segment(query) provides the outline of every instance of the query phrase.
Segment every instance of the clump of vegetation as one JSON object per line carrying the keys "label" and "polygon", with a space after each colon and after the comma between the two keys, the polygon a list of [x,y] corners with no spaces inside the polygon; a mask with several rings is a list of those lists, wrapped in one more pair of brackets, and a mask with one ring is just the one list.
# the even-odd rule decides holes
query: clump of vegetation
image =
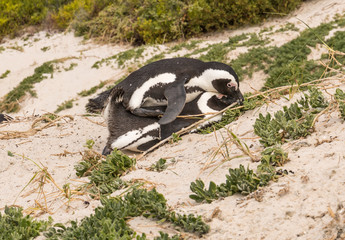
{"label": "clump of vegetation", "polygon": [[3,74],[0,75],[0,79],[3,79],[7,77],[7,76],[11,71],[10,70],[6,70]]}
{"label": "clump of vegetation", "polygon": [[190,188],[193,193],[189,197],[197,202],[202,202],[204,201],[208,203],[220,198],[230,196],[234,194],[239,193],[243,195],[247,195],[261,187],[265,186],[272,180],[276,179],[276,171],[274,166],[280,166],[288,160],[287,154],[278,145],[264,150],[261,154],[261,163],[258,165],[256,173],[248,167],[246,168],[240,164],[239,168],[229,169],[229,175],[226,175],[226,182],[218,185],[211,181],[207,190],[203,181],[199,179],[191,183]]}
{"label": "clump of vegetation", "polygon": [[52,74],[54,70],[54,65],[55,61],[49,61],[36,68],[35,67],[34,74],[30,76],[25,78],[24,80],[19,83],[19,85],[9,92],[0,103],[0,112],[17,112],[19,109],[19,103],[24,96],[28,93],[32,96],[36,96],[36,92],[33,90],[34,86],[34,84],[38,83],[47,78],[47,74]]}
{"label": "clump of vegetation", "polygon": [[307,58],[311,51],[310,47],[315,47],[317,43],[321,44],[325,37],[333,27],[335,23],[334,21],[329,23],[325,23],[315,28],[307,29],[301,32],[300,36],[280,47],[258,47],[249,49],[248,52],[241,54],[238,58],[233,60],[229,63],[240,77],[247,76],[251,77],[254,72],[261,70],[263,70],[268,76],[265,86],[268,88],[273,88],[286,85],[290,85],[295,83],[302,84],[318,78],[324,73],[324,67],[312,60],[308,60]]}
{"label": "clump of vegetation", "polygon": [[89,176],[90,182],[87,187],[92,196],[99,198],[110,194],[117,190],[122,188],[128,186],[127,182],[123,181],[120,177],[136,165],[136,160],[129,157],[118,150],[114,149],[112,153],[107,156],[105,160],[102,160],[102,156],[96,154],[91,151],[86,151],[85,155],[83,160],[75,166],[76,171],[77,171],[76,175],[80,177]]}
{"label": "clump of vegetation", "polygon": [[[209,226],[204,223],[200,216],[195,216],[192,214],[186,215],[182,215],[169,210],[163,195],[159,193],[154,189],[150,191],[143,189],[134,188],[132,192],[128,193],[123,197],[107,198],[101,198],[102,206],[95,209],[95,214],[85,218],[79,223],[75,221],[71,221],[71,226],[67,227],[61,224],[57,225],[44,234],[49,239],[87,239],[91,238],[108,239],[146,239],[146,234],[139,235],[129,227],[126,221],[130,218],[141,216],[158,220],[164,220],[185,231],[195,233],[199,235],[203,235],[209,231]],[[160,233],[161,236],[167,237],[167,235]],[[179,239],[176,236],[171,239]]]}
{"label": "clump of vegetation", "polygon": [[276,167],[280,167],[282,166],[289,160],[286,152],[284,152],[282,148],[278,146],[273,146],[275,147],[269,147],[265,149],[264,150],[261,154],[262,156],[261,161],[262,165],[270,165]]}
{"label": "clump of vegetation", "polygon": [[68,100],[59,105],[57,109],[53,112],[55,113],[58,113],[64,110],[69,109],[73,107],[73,101],[75,100],[71,99],[73,100]]}
{"label": "clump of vegetation", "polygon": [[[275,118],[271,120],[271,115],[268,113],[265,118],[261,113],[254,125],[254,132],[261,137],[260,142],[268,148],[264,149],[261,154],[261,161],[257,168],[256,173],[248,167],[247,169],[241,164],[239,168],[229,169],[229,175],[226,175],[226,182],[218,185],[211,181],[206,189],[203,180],[197,180],[191,183],[190,188],[193,193],[189,197],[198,202],[204,201],[209,203],[217,199],[239,193],[246,195],[269,183],[269,181],[276,179],[277,170],[274,168],[283,166],[288,160],[288,156],[279,145],[290,138],[295,139],[306,136],[311,132],[316,116],[328,106],[328,102],[324,98],[320,90],[316,88],[309,88],[308,94],[304,93],[303,97],[289,107],[284,106],[282,111],[279,111],[274,114]],[[345,108],[345,104],[341,105],[344,102],[345,94],[338,88],[334,97],[339,101],[339,109]]]}
{"label": "clump of vegetation", "polygon": [[43,47],[42,46],[41,51],[45,52],[51,49],[50,48],[49,46],[45,46],[47,47]]}
{"label": "clump of vegetation", "polygon": [[305,94],[300,100],[290,106],[291,107],[284,106],[283,109],[275,113],[273,119],[269,112],[265,117],[260,113],[259,116],[254,125],[254,133],[261,137],[260,141],[265,147],[283,143],[288,139],[296,139],[307,136],[311,133],[316,115],[329,105],[324,98],[320,90],[312,87],[309,91],[309,95]]}
{"label": "clump of vegetation", "polygon": [[[335,33],[333,37],[332,37],[326,41],[327,45],[333,49],[333,50],[338,51],[344,53],[345,51],[345,45],[342,40],[345,36],[345,31],[338,31],[336,32]],[[343,65],[345,64],[345,56],[343,55],[336,55],[334,56],[339,63]],[[334,63],[332,67],[336,68],[336,69],[340,67],[339,64],[335,63]],[[327,59],[329,56],[327,55],[325,55],[322,57]],[[341,24],[337,21],[340,27]],[[343,21],[345,21],[345,18],[343,18]]]}
{"label": "clump of vegetation", "polygon": [[97,90],[103,88],[105,86],[106,82],[102,81],[96,86],[95,86],[88,90],[84,90],[78,93],[79,96],[84,97],[89,96],[95,93],[96,93]]}
{"label": "clump of vegetation", "polygon": [[296,24],[291,23],[287,23],[287,24],[283,26],[275,32],[279,32],[294,31],[299,31],[299,29],[294,25]]}
{"label": "clump of vegetation", "polygon": [[49,217],[49,221],[40,221],[34,220],[30,215],[23,216],[22,208],[12,207],[5,206],[4,214],[0,213],[0,225],[1,239],[32,239],[40,235],[40,233],[47,230],[51,226],[52,222],[52,218]]}
{"label": "clump of vegetation", "polygon": [[175,52],[179,51],[183,49],[191,50],[196,48],[201,41],[199,40],[193,40],[189,42],[183,42],[179,44],[175,45],[174,46],[170,48],[169,52],[172,53],[170,52]]}
{"label": "clump of vegetation", "polygon": [[339,110],[340,112],[341,118],[345,120],[345,94],[341,89],[337,88],[336,91],[335,95],[334,95],[336,100],[338,103]]}
{"label": "clump of vegetation", "polygon": [[224,61],[229,50],[224,44],[220,43],[219,44],[215,44],[211,45],[206,53],[200,56],[199,59],[206,62],[213,61],[224,62]]}
{"label": "clump of vegetation", "polygon": [[69,67],[65,68],[66,67],[62,68],[66,71],[70,71],[74,69],[78,64],[76,63],[71,63]]}
{"label": "clump of vegetation", "polygon": [[[49,0],[47,5],[40,3],[36,0],[31,4],[25,3],[20,7],[36,6],[39,13],[34,22],[27,18],[33,17],[34,12],[26,11],[26,21],[16,24],[16,28],[7,31],[11,32],[24,24],[38,24],[43,22],[47,19],[51,19],[55,26],[62,29],[72,26],[78,35],[83,35],[87,37],[96,37],[102,40],[128,42],[138,44],[147,43],[145,44],[161,43],[183,38],[188,38],[203,33],[210,32],[230,27],[241,26],[239,25],[258,23],[271,16],[270,12],[288,13],[297,7],[303,0],[289,0],[283,3],[275,1],[267,0],[253,3],[247,2],[236,3],[232,0],[228,0],[221,2],[195,0],[191,1],[181,0],[143,1],[129,0],[118,0],[114,1],[106,0],[66,0],[52,5],[53,0]],[[11,0],[11,5],[4,8],[10,13],[17,8],[15,3],[19,0]],[[17,16],[12,19],[3,21],[6,23],[11,22],[13,26],[16,20],[19,20],[21,16]],[[10,15],[4,14],[3,18]],[[3,24],[4,27],[10,24]]]}
{"label": "clump of vegetation", "polygon": [[176,143],[181,140],[182,140],[181,136],[175,133],[172,133],[171,137],[172,135],[172,138],[170,142],[171,143]]}
{"label": "clump of vegetation", "polygon": [[132,59],[136,60],[140,58],[145,49],[144,47],[138,47],[140,48],[135,48],[124,51],[119,53],[115,55],[101,60],[94,63],[92,67],[97,69],[101,67],[103,63],[106,63],[108,66],[112,60],[116,61],[117,65],[120,67],[124,66],[126,62],[132,60]]}
{"label": "clump of vegetation", "polygon": [[162,158],[160,158],[154,165],[153,163],[149,169],[150,171],[154,171],[161,172],[167,168],[168,166],[166,164],[166,159]]}
{"label": "clump of vegetation", "polygon": [[64,29],[68,27],[73,21],[80,20],[88,20],[94,17],[106,6],[113,2],[109,0],[48,0],[44,1],[36,0],[29,1],[15,0],[0,0],[0,39],[6,35],[15,36],[19,31],[28,26],[46,26]]}

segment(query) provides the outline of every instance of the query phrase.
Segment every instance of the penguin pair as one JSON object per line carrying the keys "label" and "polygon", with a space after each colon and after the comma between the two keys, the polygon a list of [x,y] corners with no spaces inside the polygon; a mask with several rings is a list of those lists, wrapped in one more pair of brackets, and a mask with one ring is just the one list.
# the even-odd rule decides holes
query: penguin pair
{"label": "penguin pair", "polygon": [[[159,122],[162,125],[170,123],[182,112],[185,104],[193,100],[204,92],[211,92],[229,96],[238,96],[239,101],[243,98],[239,88],[239,84],[238,77],[233,69],[226,64],[218,62],[204,62],[200,60],[189,58],[172,58],[157,61],[149,64],[131,73],[128,77],[114,87],[123,90],[123,94],[112,96],[122,103],[126,110],[137,116],[146,117],[156,117],[163,115]],[[99,95],[97,98],[89,100],[87,105],[87,109],[92,112],[100,111],[99,107],[104,109],[106,100],[109,96],[111,89]],[[164,113],[159,108],[160,106],[167,106]],[[157,107],[151,109],[146,107]]]}
{"label": "penguin pair", "polygon": [[[117,101],[117,96],[122,96],[125,92],[121,89],[113,89],[110,95],[110,100],[104,114],[108,116],[107,121],[109,133],[107,143],[103,151],[103,155],[109,155],[114,148],[129,150],[137,152],[145,151],[159,142],[172,135],[172,133],[177,132],[183,128],[187,127],[196,122],[208,116],[207,113],[212,113],[217,112],[225,108],[234,102],[238,101],[238,97],[228,96],[223,96],[219,97],[216,93],[208,92],[200,94],[197,98],[190,102],[185,104],[180,116],[206,114],[198,117],[188,118],[176,118],[173,122],[163,125],[159,124],[158,118],[154,117],[142,117],[134,115],[123,107],[121,102]],[[204,125],[220,120],[222,116],[218,115],[206,122]],[[164,112],[165,107],[161,107],[153,108]],[[146,110],[154,110],[151,108],[143,108]]]}
{"label": "penguin pair", "polygon": [[[210,104],[209,109],[212,105],[230,101],[242,103],[243,97],[239,89],[239,84],[238,77],[233,69],[229,66],[223,63],[217,62],[204,62],[196,59],[186,58],[170,58],[151,63],[135,71],[112,89],[104,92],[94,99],[90,99],[86,107],[91,112],[99,112],[104,109],[105,117],[107,119],[110,136],[106,147],[103,153],[108,153],[112,145],[118,148],[126,148],[131,145],[144,149],[148,142],[149,137],[153,141],[157,141],[157,134],[152,132],[160,131],[160,139],[163,139],[175,132],[191,124],[188,120],[175,119],[180,113],[187,115],[194,114],[192,109],[195,108],[198,113],[205,113],[202,109],[197,106],[203,94],[203,99],[209,96]],[[132,138],[141,140],[135,144],[113,144],[113,140],[132,139]],[[158,120],[157,116],[163,116]],[[143,138],[144,134],[148,138]]]}

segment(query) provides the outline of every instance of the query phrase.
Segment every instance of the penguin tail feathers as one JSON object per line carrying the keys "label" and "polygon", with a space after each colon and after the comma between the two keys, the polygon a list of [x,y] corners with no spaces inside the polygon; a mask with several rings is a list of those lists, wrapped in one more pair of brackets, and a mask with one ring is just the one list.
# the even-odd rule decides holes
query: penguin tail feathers
{"label": "penguin tail feathers", "polygon": [[5,114],[0,113],[0,123],[3,122],[7,122],[13,120],[13,118]]}
{"label": "penguin tail feathers", "polygon": [[113,89],[109,89],[109,90],[103,92],[98,95],[97,97],[90,99],[89,100],[86,106],[86,108],[87,112],[94,113],[101,113],[104,108],[106,107],[107,101]]}
{"label": "penguin tail feathers", "polygon": [[124,93],[124,90],[122,88],[118,88],[114,87],[115,88],[111,89],[110,98],[111,100],[110,101],[117,103],[122,102]]}

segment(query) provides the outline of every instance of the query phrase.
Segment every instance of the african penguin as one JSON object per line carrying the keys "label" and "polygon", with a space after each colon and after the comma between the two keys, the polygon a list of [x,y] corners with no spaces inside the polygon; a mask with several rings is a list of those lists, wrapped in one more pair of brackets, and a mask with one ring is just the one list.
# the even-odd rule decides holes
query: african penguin
{"label": "african penguin", "polygon": [[[163,117],[159,120],[159,124],[167,124],[173,121],[181,112],[185,104],[191,101],[204,92],[212,92],[228,96],[240,94],[238,77],[233,69],[226,64],[219,62],[204,62],[200,60],[189,58],[171,58],[157,61],[149,64],[133,72],[124,80],[114,87],[123,90],[123,95],[113,96],[118,98],[117,101],[121,102],[125,108],[135,115],[147,117],[156,117],[163,114]],[[96,106],[103,102],[104,103],[105,96],[110,95],[109,90],[90,100],[87,106],[89,110],[96,110]],[[167,106],[163,112],[159,106]],[[100,105],[104,108],[107,104]]]}
{"label": "african penguin", "polygon": [[13,119],[13,118],[7,115],[0,113],[0,123],[9,121]]}
{"label": "african penguin", "polygon": [[[143,117],[137,116],[126,110],[118,99],[125,92],[121,89],[114,88],[111,94],[109,102],[107,106],[105,115],[108,115],[108,124],[109,136],[107,140],[107,143],[103,151],[103,155],[109,155],[113,148],[121,149],[125,149],[133,151],[145,151],[160,141],[168,137],[173,133],[178,131],[209,115],[202,116],[198,118],[177,118],[171,123],[163,125],[159,124],[158,118],[154,117]],[[230,96],[220,96],[216,93],[210,92],[205,92],[185,105],[181,115],[193,115],[205,113],[210,113],[220,111],[234,102],[238,101],[240,97],[243,101],[243,96],[229,97]],[[218,115],[211,119],[206,124],[220,120],[222,116]],[[158,106],[157,110],[164,111],[165,106]]]}

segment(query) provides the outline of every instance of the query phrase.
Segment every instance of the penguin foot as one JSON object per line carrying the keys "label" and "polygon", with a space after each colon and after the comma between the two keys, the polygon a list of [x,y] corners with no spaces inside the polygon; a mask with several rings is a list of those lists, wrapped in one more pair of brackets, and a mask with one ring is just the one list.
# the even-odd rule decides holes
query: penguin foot
{"label": "penguin foot", "polygon": [[137,108],[131,111],[134,115],[142,117],[157,117],[164,114],[164,112],[158,109],[153,110],[149,109],[139,108]]}

